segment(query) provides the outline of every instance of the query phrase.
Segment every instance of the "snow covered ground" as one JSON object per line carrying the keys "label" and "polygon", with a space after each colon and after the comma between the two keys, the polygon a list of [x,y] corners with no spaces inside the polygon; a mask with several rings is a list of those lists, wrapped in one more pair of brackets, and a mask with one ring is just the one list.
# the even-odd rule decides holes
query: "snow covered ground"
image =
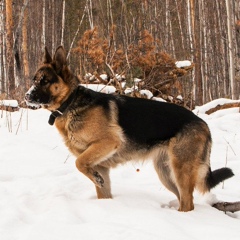
{"label": "snow covered ground", "polygon": [[18,112],[11,113],[0,111],[0,240],[91,240],[95,239],[104,240],[160,240],[184,239],[195,240],[216,240],[240,240],[240,212],[226,214],[217,210],[210,206],[216,199],[224,201],[240,201],[240,114],[238,108],[229,109],[216,112],[209,116],[203,113],[212,106],[228,100],[221,99],[208,104],[193,111],[208,122],[213,136],[212,169],[220,168],[226,165],[234,170],[235,176],[212,190],[212,194],[205,195],[195,194],[195,211],[183,213],[177,211],[178,205],[176,197],[161,184],[156,175],[151,163],[131,163],[117,168],[111,171],[113,199],[109,200],[96,200],[95,189],[92,183],[75,168],[75,159],[68,152],[55,128],[48,124],[49,111],[43,110],[30,110],[22,109]]}

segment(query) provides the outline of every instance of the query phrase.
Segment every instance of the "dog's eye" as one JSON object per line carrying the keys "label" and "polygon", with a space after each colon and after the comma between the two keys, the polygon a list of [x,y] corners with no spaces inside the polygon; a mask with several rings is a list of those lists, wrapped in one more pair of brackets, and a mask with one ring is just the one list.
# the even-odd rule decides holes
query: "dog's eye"
{"label": "dog's eye", "polygon": [[32,80],[33,83],[36,83],[36,76],[34,76],[34,78]]}
{"label": "dog's eye", "polygon": [[49,83],[45,77],[43,76],[40,80],[40,85],[43,86]]}

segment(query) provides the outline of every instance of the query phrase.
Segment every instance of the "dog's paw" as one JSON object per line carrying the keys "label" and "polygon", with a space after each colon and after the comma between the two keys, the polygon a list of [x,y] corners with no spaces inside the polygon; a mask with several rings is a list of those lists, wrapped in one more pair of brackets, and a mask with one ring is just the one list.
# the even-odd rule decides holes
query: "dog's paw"
{"label": "dog's paw", "polygon": [[94,180],[96,181],[94,181],[96,186],[101,187],[103,187],[104,181],[104,180],[100,174],[96,171],[93,172]]}

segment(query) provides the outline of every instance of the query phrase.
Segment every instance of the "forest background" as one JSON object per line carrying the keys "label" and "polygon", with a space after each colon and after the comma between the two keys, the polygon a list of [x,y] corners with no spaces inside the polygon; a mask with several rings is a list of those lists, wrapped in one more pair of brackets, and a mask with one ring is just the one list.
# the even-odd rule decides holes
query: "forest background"
{"label": "forest background", "polygon": [[[41,62],[45,45],[53,55],[57,46],[63,45],[67,51],[68,61],[70,67],[83,83],[87,81],[86,74],[91,73],[102,83],[101,74],[105,73],[114,81],[110,82],[118,87],[116,76],[124,76],[129,85],[134,84],[133,79],[138,78],[142,79],[142,83],[137,87],[151,90],[156,97],[165,94],[176,96],[182,95],[186,102],[190,99],[190,108],[200,105],[217,98],[223,97],[235,99],[239,99],[240,69],[239,65],[240,55],[240,0],[100,0],[0,0],[0,99],[13,98],[21,100],[25,91],[29,88],[32,76]],[[175,61],[188,60],[193,64],[188,68],[176,68]]]}

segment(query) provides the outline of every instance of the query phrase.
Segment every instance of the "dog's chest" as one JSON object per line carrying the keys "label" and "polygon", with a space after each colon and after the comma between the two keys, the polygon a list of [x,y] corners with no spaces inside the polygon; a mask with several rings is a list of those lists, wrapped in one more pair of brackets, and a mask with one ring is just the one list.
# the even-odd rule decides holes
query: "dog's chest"
{"label": "dog's chest", "polygon": [[89,141],[85,136],[84,129],[78,121],[78,127],[71,126],[73,125],[73,124],[71,120],[63,118],[60,118],[56,120],[55,125],[62,136],[65,143],[65,144],[73,154],[77,156],[78,155],[82,153],[87,147],[89,145]]}
{"label": "dog's chest", "polygon": [[76,156],[80,155],[84,151],[92,144],[100,141],[107,136],[115,135],[116,131],[114,127],[110,124],[102,108],[98,107],[89,109],[84,112],[80,112],[76,113],[76,111],[70,112],[67,115],[57,118],[55,122],[55,125],[60,133],[64,139],[65,143],[71,152]]}

